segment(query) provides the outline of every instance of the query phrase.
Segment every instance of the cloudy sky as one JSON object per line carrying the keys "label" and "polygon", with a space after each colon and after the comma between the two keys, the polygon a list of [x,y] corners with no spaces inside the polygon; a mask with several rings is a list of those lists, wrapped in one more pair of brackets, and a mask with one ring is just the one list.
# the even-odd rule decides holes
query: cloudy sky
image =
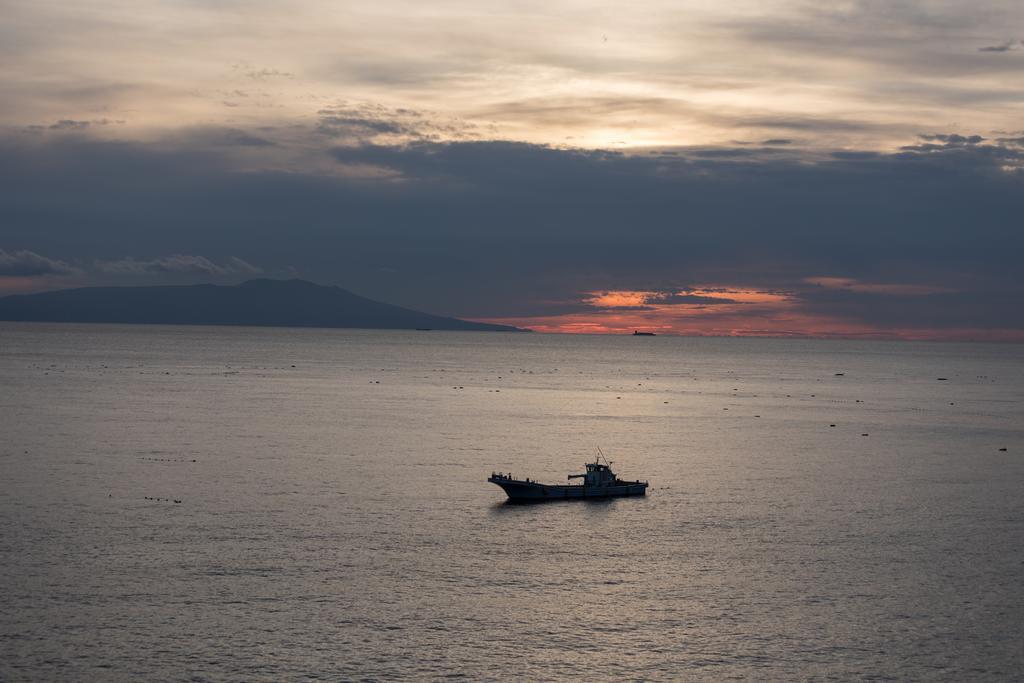
{"label": "cloudy sky", "polygon": [[845,336],[1024,341],[1024,3],[1016,1],[675,2],[376,2],[228,0],[119,0],[58,3],[0,0],[0,295],[85,285],[237,282],[254,277],[299,277],[430,312],[506,322],[546,331]]}

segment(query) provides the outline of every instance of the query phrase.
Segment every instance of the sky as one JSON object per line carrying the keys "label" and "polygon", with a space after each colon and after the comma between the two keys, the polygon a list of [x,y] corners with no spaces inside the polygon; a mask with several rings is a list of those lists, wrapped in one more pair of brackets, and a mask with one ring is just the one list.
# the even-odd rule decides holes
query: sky
{"label": "sky", "polygon": [[667,334],[1024,341],[1024,3],[1009,1],[686,2],[375,2],[227,0],[0,2],[0,295],[93,285],[236,283],[255,277],[302,278],[432,313],[514,324],[545,332],[630,333],[635,329]]}

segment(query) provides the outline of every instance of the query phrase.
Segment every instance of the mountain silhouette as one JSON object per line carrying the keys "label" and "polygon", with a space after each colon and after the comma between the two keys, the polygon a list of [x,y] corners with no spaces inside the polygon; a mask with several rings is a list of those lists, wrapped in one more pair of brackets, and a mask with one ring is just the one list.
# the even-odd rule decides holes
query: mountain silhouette
{"label": "mountain silhouette", "polygon": [[224,286],[208,284],[179,286],[101,287],[78,288],[0,298],[0,320],[25,321],[154,324],[404,329],[470,330],[487,331],[522,331],[515,327],[475,322],[429,314],[371,300],[338,287],[324,286],[301,280],[254,279],[235,286]]}

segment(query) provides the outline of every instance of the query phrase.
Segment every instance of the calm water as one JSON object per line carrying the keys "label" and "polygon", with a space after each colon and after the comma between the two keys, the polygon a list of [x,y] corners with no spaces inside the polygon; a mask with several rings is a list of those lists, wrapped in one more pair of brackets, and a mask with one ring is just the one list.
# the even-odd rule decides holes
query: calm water
{"label": "calm water", "polygon": [[[1,324],[0,329],[0,581],[0,680],[124,680],[465,679],[1020,679],[1024,670],[1024,348],[1012,345],[556,336],[496,334]],[[495,469],[557,482],[592,458],[600,446],[621,476],[651,480],[648,498],[511,507],[485,478]]]}

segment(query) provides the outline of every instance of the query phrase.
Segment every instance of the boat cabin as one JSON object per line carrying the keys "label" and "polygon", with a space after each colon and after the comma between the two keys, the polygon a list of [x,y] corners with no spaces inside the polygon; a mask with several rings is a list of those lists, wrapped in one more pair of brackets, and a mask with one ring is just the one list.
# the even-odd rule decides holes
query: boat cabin
{"label": "boat cabin", "polygon": [[617,478],[611,470],[609,465],[594,462],[586,464],[586,474],[581,474],[569,475],[568,479],[570,480],[579,478],[584,480],[583,485],[587,487],[594,487],[611,486],[617,483]]}

